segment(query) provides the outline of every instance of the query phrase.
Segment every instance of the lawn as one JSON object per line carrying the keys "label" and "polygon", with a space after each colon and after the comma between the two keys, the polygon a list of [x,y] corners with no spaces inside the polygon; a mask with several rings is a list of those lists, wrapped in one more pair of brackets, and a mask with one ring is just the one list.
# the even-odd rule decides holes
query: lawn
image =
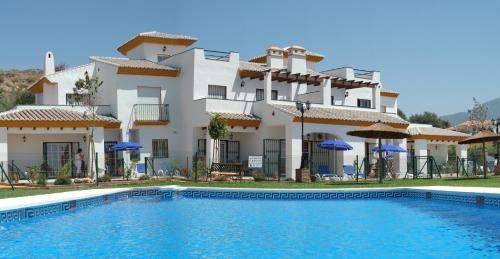
{"label": "lawn", "polygon": [[[357,188],[394,187],[438,186],[455,186],[478,187],[496,187],[500,188],[500,176],[494,176],[486,179],[480,178],[457,178],[435,179],[406,179],[386,181],[381,184],[374,181],[344,182],[322,182],[306,183],[284,182],[196,182],[150,181],[145,181],[101,183],[98,188],[138,187],[151,186],[177,185],[184,186],[213,187],[238,188],[269,188],[276,189],[280,188],[293,189],[314,189]],[[13,191],[9,188],[0,188],[0,199],[5,198],[44,194],[79,190],[97,188],[94,186],[67,186],[69,187],[47,188],[31,188],[21,187],[17,188]]]}

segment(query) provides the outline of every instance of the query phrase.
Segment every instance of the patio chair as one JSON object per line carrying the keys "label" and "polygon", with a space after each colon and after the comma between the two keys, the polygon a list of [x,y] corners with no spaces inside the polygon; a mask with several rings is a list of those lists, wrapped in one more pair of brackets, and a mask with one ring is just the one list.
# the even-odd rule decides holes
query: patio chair
{"label": "patio chair", "polygon": [[343,167],[344,175],[345,175],[349,178],[354,179],[355,177],[355,170],[353,165],[344,165]]}
{"label": "patio chair", "polygon": [[325,180],[325,178],[334,179],[338,177],[340,177],[335,173],[330,171],[328,166],[326,165],[319,165],[318,168],[318,173],[316,174],[319,180]]}
{"label": "patio chair", "polygon": [[145,173],[145,164],[143,163],[139,163],[135,165],[137,166],[136,167],[137,173],[141,173],[141,174]]}

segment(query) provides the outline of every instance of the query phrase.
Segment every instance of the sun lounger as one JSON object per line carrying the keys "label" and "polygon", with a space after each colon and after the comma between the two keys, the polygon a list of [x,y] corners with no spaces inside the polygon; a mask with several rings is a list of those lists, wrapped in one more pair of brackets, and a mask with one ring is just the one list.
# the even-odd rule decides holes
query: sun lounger
{"label": "sun lounger", "polygon": [[335,173],[330,171],[328,166],[324,165],[319,165],[318,167],[318,171],[317,176],[320,180],[324,180],[326,178],[334,178],[340,177]]}

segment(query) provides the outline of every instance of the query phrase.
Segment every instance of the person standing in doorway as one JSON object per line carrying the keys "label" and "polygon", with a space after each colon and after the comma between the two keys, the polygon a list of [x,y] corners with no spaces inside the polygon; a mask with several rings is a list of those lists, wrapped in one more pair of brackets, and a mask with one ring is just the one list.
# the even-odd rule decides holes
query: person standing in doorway
{"label": "person standing in doorway", "polygon": [[77,153],[76,153],[74,162],[76,169],[76,175],[79,179],[81,177],[81,173],[82,165],[84,157],[83,153],[81,148],[78,148]]}

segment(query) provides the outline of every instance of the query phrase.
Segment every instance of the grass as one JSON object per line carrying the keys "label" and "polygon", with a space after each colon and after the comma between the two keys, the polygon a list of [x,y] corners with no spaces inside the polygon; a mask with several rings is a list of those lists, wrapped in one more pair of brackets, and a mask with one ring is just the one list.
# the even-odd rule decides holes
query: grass
{"label": "grass", "polygon": [[[381,184],[373,181],[345,182],[322,182],[306,183],[284,182],[197,182],[149,181],[120,182],[102,183],[97,188],[142,187],[151,186],[178,185],[183,186],[214,187],[237,188],[265,188],[276,189],[280,188],[293,189],[324,189],[347,188],[365,188],[388,187],[407,187],[430,186],[453,186],[476,187],[500,187],[500,176],[494,176],[486,179],[480,178],[456,178],[434,179],[406,179],[387,181]],[[19,187],[13,191],[9,188],[0,188],[0,199],[5,198],[54,193],[88,189],[94,189],[96,186],[66,186],[68,187],[46,188],[33,188]]]}

